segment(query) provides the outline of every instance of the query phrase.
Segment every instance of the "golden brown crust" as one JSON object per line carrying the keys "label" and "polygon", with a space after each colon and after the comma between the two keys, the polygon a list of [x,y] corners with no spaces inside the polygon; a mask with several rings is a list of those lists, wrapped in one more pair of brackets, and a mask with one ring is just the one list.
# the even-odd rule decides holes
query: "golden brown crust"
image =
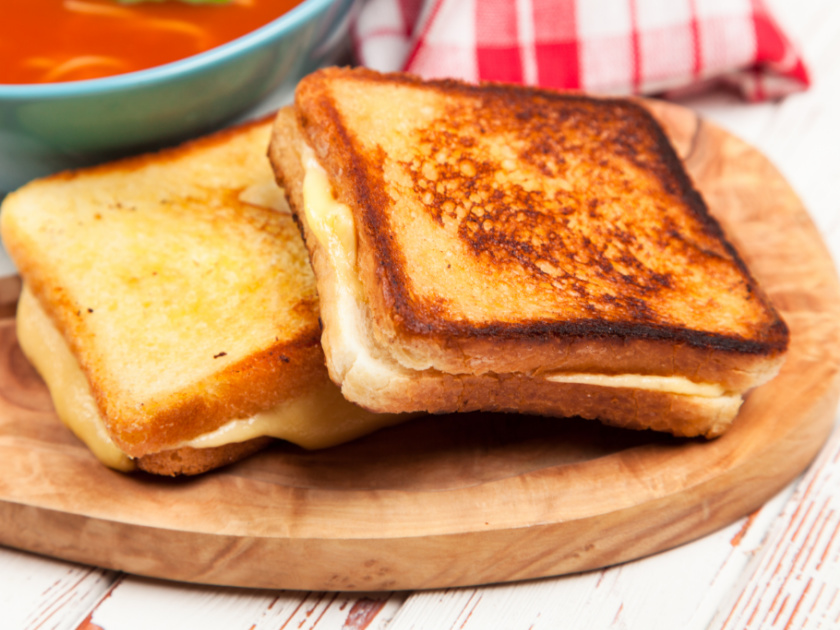
{"label": "golden brown crust", "polygon": [[139,457],[135,461],[139,469],[152,474],[166,476],[176,476],[180,475],[189,476],[200,474],[241,460],[264,448],[271,443],[272,438],[262,437],[238,443],[227,444],[219,447],[197,449],[186,447],[160,452]]}
{"label": "golden brown crust", "polygon": [[[149,400],[141,410],[131,410],[135,417],[128,422],[121,401],[112,397],[108,386],[114,376],[100,371],[97,365],[82,364],[89,376],[92,391],[115,443],[130,456],[137,457],[195,437],[218,428],[231,419],[248,417],[307,391],[327,379],[320,339],[317,302],[313,297],[307,297],[298,306],[299,314],[310,321],[308,325],[295,331],[293,336],[279,339],[216,372],[207,378],[160,400]],[[83,340],[89,333],[78,321],[87,314],[57,286],[53,277],[42,277],[42,267],[38,264],[37,249],[30,246],[17,247],[25,238],[4,236],[8,248],[28,286],[67,337],[69,345],[75,353],[84,352]],[[279,314],[278,336],[282,332],[283,314]],[[175,369],[174,365],[162,365],[160,369]],[[8,229],[4,235],[13,233]]]}
{"label": "golden brown crust", "polygon": [[323,352],[318,341],[320,330],[304,338],[287,343],[278,343],[235,364],[165,399],[159,405],[147,404],[144,422],[118,426],[119,432],[113,430],[114,421],[108,422],[108,418],[119,418],[121,412],[102,391],[91,388],[99,406],[107,411],[105,417],[115,444],[131,456],[141,456],[193,438],[216,429],[233,419],[243,419],[272,408],[284,401],[301,396],[327,379],[327,372],[323,362]]}
{"label": "golden brown crust", "polygon": [[[748,354],[705,347],[697,347],[665,339],[570,336],[533,336],[525,341],[500,335],[475,339],[473,343],[473,354],[466,367],[477,374],[489,371],[482,363],[485,357],[505,356],[509,372],[538,374],[561,368],[567,372],[614,374],[642,373],[666,376],[681,375],[693,381],[719,383],[734,391],[743,390],[774,375],[783,359],[782,352],[775,355]],[[278,180],[284,188],[306,236],[306,241],[318,281],[318,288],[323,300],[332,299],[332,285],[337,282],[324,258],[328,255],[307,232],[302,213],[303,203],[302,193],[303,171],[297,147],[302,138],[290,107],[278,114],[271,142],[270,155]],[[443,339],[442,353],[446,354],[449,340]],[[537,361],[544,367],[532,369]],[[333,380],[340,383],[340,379],[333,375]]]}
{"label": "golden brown crust", "polygon": [[10,195],[3,207],[3,239],[23,278],[69,344],[84,371],[114,443],[135,459],[163,451],[236,419],[245,418],[319,386],[328,378],[320,345],[317,295],[305,248],[290,215],[244,201],[243,193],[252,186],[275,185],[265,155],[272,120],[264,119],[165,151],[46,178]]}
{"label": "golden brown crust", "polygon": [[[570,364],[583,371],[622,372],[687,373],[736,388],[757,382],[776,369],[787,346],[787,327],[766,299],[694,189],[660,128],[644,109],[628,101],[591,98],[509,86],[473,86],[451,81],[422,82],[407,75],[381,75],[370,71],[327,69],[302,80],[295,97],[300,129],[329,174],[339,198],[354,210],[359,242],[358,265],[381,345],[392,346],[403,364],[457,373],[556,369]],[[371,103],[382,102],[403,114],[391,114],[402,129],[390,135]],[[472,277],[478,293],[462,299],[466,279]],[[424,240],[431,252],[414,249],[411,239]],[[517,180],[504,160],[527,172]],[[423,108],[436,112],[412,126],[411,117],[423,118]],[[488,311],[509,302],[517,307]],[[531,174],[543,180],[528,184]],[[438,262],[451,254],[447,267]],[[377,88],[389,90],[386,100]],[[505,158],[505,146],[515,151]]]}
{"label": "golden brown crust", "polygon": [[[625,428],[667,431],[680,436],[717,436],[728,427],[740,407],[741,397],[737,395],[706,398],[630,388],[561,383],[549,380],[545,372],[495,374],[480,370],[473,374],[448,374],[434,370],[409,370],[387,357],[373,339],[345,338],[344,334],[352,334],[351,328],[341,331],[338,319],[352,319],[352,314],[336,302],[339,281],[325,247],[310,233],[302,205],[303,171],[297,146],[301,139],[297,124],[288,110],[278,116],[269,153],[277,176],[299,218],[309,247],[321,297],[324,322],[323,342],[333,380],[340,384],[346,398],[375,412],[423,412],[440,413],[488,410],[556,416],[581,416]],[[563,354],[569,372],[608,367],[610,373],[623,373],[622,367],[638,365],[641,352],[649,373],[678,373],[697,380],[715,381],[709,375],[720,375],[724,382],[754,382],[756,378],[729,374],[729,366],[720,364],[720,352],[672,346],[658,348],[647,340],[607,341],[574,339],[559,343],[552,339],[554,350]],[[375,360],[358,357],[348,371],[340,373],[335,369],[336,357],[359,344],[366,346]],[[510,365],[529,362],[529,347],[521,344],[508,348]],[[358,317],[364,321],[370,317],[363,303],[356,303]],[[756,370],[773,370],[778,366],[762,358]],[[488,353],[499,353],[499,341],[489,340]]]}

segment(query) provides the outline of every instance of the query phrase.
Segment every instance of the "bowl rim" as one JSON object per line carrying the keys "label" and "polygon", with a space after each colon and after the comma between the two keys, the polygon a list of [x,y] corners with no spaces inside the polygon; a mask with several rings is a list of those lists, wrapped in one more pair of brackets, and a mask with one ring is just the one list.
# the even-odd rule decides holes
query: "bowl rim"
{"label": "bowl rim", "polygon": [[92,79],[51,83],[23,84],[0,84],[0,99],[14,99],[75,97],[94,95],[124,88],[134,88],[174,80],[198,71],[203,71],[237,58],[274,40],[280,35],[296,29],[324,10],[341,0],[304,0],[291,9],[259,28],[235,39],[203,52],[154,67],[111,76]]}

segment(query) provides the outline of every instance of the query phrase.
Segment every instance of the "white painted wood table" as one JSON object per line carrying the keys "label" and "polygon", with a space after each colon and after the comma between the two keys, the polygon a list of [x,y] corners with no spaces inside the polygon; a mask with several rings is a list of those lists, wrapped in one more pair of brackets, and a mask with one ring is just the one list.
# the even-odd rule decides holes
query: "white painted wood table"
{"label": "white painted wood table", "polygon": [[[836,431],[806,473],[756,512],[707,537],[660,554],[615,567],[583,574],[507,585],[410,593],[324,593],[254,591],[163,582],[59,561],[0,546],[0,628],[106,630],[207,628],[223,630],[271,628],[405,630],[411,628],[509,629],[544,628],[696,629],[701,628],[839,628],[840,618],[840,430]],[[840,260],[840,4],[835,0],[772,0],[777,15],[801,46],[815,80],[811,90],[778,103],[749,105],[722,94],[710,95],[683,103],[766,153],[801,196],[836,260]],[[0,270],[7,274],[12,267],[3,257]]]}

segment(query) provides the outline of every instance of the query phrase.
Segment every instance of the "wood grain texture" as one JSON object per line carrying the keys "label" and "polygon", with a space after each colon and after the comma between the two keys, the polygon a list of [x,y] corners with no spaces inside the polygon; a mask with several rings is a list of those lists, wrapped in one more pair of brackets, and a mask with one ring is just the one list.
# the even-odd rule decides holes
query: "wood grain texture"
{"label": "wood grain texture", "polygon": [[[405,595],[397,593],[357,593],[297,592],[230,589],[182,584],[167,584],[143,579],[127,578],[108,598],[104,599],[89,618],[90,627],[77,628],[73,625],[72,630],[110,630],[117,627],[123,630],[182,630],[186,628],[223,628],[227,630],[276,630],[280,629],[321,630],[328,628],[347,630],[384,630],[404,601]],[[169,608],[150,610],[149,601],[164,601],[170,604]]]}
{"label": "wood grain texture", "polygon": [[840,293],[832,261],[799,200],[773,166],[754,149],[678,106],[650,103],[665,124],[711,208],[792,328],[790,358],[777,379],[751,394],[730,433],[709,443],[611,429],[592,422],[475,414],[422,419],[337,448],[311,453],[283,444],[219,472],[192,480],[162,480],[139,474],[127,476],[102,468],[56,419],[43,384],[19,352],[10,318],[0,326],[0,543],[66,559],[140,574],[190,582],[257,587],[326,590],[394,590],[509,581],[585,570],[637,558],[697,538],[751,512],[795,477],[812,459],[828,434],[838,399]]}
{"label": "wood grain texture", "polygon": [[733,606],[720,625],[724,630],[775,628],[801,628],[807,626],[833,628],[840,627],[840,432],[835,432],[815,463],[806,474],[756,559],[751,575],[738,594]]}
{"label": "wood grain texture", "polygon": [[76,630],[78,624],[88,613],[111,589],[119,574],[90,567],[56,562],[51,559],[18,553],[8,549],[0,548],[0,610],[2,614],[2,627],[25,630]]}

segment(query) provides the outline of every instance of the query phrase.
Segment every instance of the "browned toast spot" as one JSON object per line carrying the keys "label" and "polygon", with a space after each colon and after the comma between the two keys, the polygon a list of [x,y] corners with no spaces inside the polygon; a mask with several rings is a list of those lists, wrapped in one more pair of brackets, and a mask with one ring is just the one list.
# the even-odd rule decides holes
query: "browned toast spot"
{"label": "browned toast spot", "polygon": [[594,98],[512,86],[474,86],[451,81],[422,82],[410,76],[327,70],[307,78],[297,93],[297,114],[303,132],[330,174],[338,195],[351,206],[358,222],[361,274],[377,322],[387,320],[397,337],[436,338],[567,336],[665,339],[697,346],[756,353],[779,352],[787,345],[787,331],[698,195],[661,128],[646,110],[632,101]]}

